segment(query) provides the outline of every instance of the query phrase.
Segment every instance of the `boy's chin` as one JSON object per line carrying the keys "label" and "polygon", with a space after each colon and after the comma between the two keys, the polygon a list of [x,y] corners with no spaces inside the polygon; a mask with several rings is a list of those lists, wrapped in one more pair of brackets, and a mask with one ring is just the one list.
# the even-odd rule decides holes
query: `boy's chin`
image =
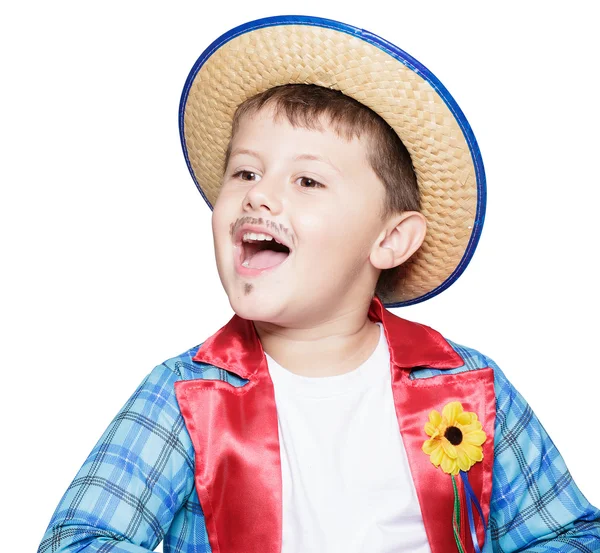
{"label": "boy's chin", "polygon": [[228,295],[229,300],[232,310],[240,317],[248,320],[269,322],[277,324],[281,319],[286,310],[286,303],[281,296],[276,297],[271,294],[269,297],[265,297],[256,291],[246,289],[240,297],[240,293]]}

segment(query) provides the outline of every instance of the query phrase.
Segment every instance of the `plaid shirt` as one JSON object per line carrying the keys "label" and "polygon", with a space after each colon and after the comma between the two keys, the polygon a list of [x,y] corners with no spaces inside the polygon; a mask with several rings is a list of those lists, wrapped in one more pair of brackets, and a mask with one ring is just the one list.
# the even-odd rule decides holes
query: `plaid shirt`
{"label": "plaid shirt", "polygon": [[[194,485],[194,450],[177,403],[174,390],[175,381],[199,378],[224,380],[235,386],[242,386],[246,381],[218,367],[191,361],[200,346],[194,348],[155,367],[139,386],[107,428],[61,499],[39,546],[38,553],[74,552],[123,553],[142,553],[154,550],[162,540],[164,553],[211,553],[202,509]],[[600,552],[600,512],[587,501],[574,482],[558,451],[531,409],[493,361],[474,350],[448,341],[465,362],[463,367],[448,370],[414,369],[410,378],[432,378],[489,366],[493,368],[497,410],[495,426],[493,481],[489,523],[483,553],[528,552]]]}

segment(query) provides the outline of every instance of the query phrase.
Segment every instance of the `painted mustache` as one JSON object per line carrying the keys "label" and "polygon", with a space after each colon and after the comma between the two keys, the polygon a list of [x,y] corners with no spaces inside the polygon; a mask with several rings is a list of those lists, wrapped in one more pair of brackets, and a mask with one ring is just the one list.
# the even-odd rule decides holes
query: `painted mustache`
{"label": "painted mustache", "polygon": [[245,216],[240,218],[233,223],[230,224],[230,236],[233,237],[241,225],[248,224],[262,227],[268,232],[276,237],[289,236],[289,229],[281,224],[268,219],[264,219],[260,217]]}

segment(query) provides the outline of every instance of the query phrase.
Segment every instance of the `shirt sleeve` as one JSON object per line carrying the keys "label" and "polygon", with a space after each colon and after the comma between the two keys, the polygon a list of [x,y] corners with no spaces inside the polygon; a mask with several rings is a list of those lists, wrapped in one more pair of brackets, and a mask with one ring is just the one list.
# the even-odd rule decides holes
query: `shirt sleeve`
{"label": "shirt sleeve", "polygon": [[184,505],[194,488],[194,463],[193,448],[175,397],[174,384],[179,376],[164,364],[155,367],[138,387],[109,425],[64,494],[53,515],[37,552],[45,553],[110,551],[114,553],[142,553],[154,550],[164,537],[177,513]]}
{"label": "shirt sleeve", "polygon": [[590,553],[600,551],[600,511],[591,505],[578,488],[569,472],[561,455],[528,404],[511,384],[493,361],[488,360],[495,371],[495,386],[497,402],[494,448],[493,484],[488,533],[488,539],[494,552],[533,552]]}

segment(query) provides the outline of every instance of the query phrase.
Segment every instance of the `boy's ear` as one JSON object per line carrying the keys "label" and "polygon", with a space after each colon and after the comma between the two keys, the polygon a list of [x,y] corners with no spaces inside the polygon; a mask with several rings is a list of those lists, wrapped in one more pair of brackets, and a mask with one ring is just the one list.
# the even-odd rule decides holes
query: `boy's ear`
{"label": "boy's ear", "polygon": [[425,217],[421,213],[413,211],[407,211],[390,219],[389,223],[379,236],[373,246],[370,256],[370,260],[373,266],[379,269],[389,269],[398,266],[408,259],[421,245],[425,237],[427,225]]}

